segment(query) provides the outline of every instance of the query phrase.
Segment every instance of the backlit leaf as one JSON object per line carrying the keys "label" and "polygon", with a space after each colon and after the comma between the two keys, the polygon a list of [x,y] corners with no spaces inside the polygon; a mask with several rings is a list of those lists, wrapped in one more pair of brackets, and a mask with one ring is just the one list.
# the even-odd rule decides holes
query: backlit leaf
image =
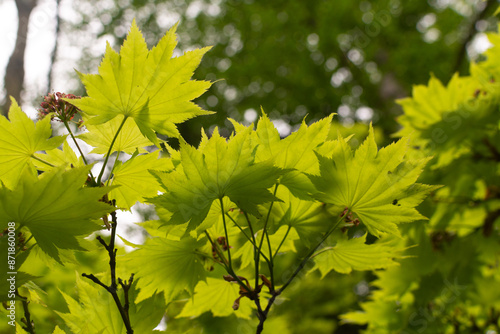
{"label": "backlit leaf", "polygon": [[55,259],[59,260],[58,248],[82,250],[75,236],[86,235],[101,228],[93,220],[101,217],[105,214],[113,210],[111,206],[99,201],[110,189],[106,187],[96,188],[89,188],[84,186],[87,179],[87,175],[91,166],[85,166],[64,171],[64,167],[56,168],[37,177],[29,173],[24,173],[17,186],[12,190],[4,187],[0,187],[0,223],[14,222],[19,226],[24,226],[29,229],[41,249]]}
{"label": "backlit leaf", "polygon": [[241,298],[239,305],[239,309],[235,311],[232,307],[236,299],[241,296],[239,294],[240,289],[239,285],[235,283],[231,283],[224,280],[209,277],[206,281],[200,281],[195,289],[195,293],[188,301],[181,312],[177,317],[189,317],[198,316],[205,312],[211,312],[216,317],[225,317],[234,314],[238,317],[248,319],[251,317],[252,309],[255,305],[247,298]]}
{"label": "backlit leaf", "polygon": [[64,140],[64,136],[50,138],[52,133],[49,116],[35,123],[23,112],[14,99],[12,99],[12,104],[9,111],[9,117],[10,121],[4,116],[0,114],[0,180],[8,187],[12,189],[16,184],[20,176],[24,170],[29,170],[34,173],[33,159],[35,152],[54,149],[60,145]]}
{"label": "backlit leaf", "polygon": [[154,132],[170,136],[179,136],[175,124],[199,115],[205,115],[210,113],[201,109],[190,101],[202,94],[211,86],[210,82],[189,80],[204,55],[210,48],[197,49],[190,51],[179,57],[172,58],[173,52],[176,45],[175,35],[176,25],[171,29],[152,50],[148,50],[145,40],[134,21],[127,37],[119,53],[115,52],[108,44],[105,55],[99,68],[99,74],[79,74],[89,96],[81,99],[67,101],[78,107],[90,117],[87,123],[93,125],[104,123],[120,115],[128,118],[132,118],[144,136],[154,143],[158,145],[158,140]]}
{"label": "backlit leaf", "polygon": [[406,140],[403,139],[384,148],[379,151],[375,142],[373,130],[370,130],[370,134],[363,144],[357,149],[355,154],[347,143],[342,138],[330,158],[318,155],[320,166],[320,176],[309,176],[319,191],[315,196],[320,201],[337,206],[339,213],[346,207],[357,216],[372,235],[379,236],[384,232],[399,235],[397,224],[411,222],[416,220],[425,219],[415,208],[434,187],[418,184],[414,184],[428,159],[413,161],[405,159],[407,147]]}
{"label": "backlit leaf", "polygon": [[372,270],[385,268],[399,264],[393,260],[398,256],[397,252],[402,250],[395,247],[388,241],[382,242],[380,241],[374,244],[366,244],[366,233],[364,236],[351,239],[343,238],[339,240],[335,246],[322,249],[313,259],[315,264],[313,270],[318,269],[321,273],[322,278],[331,271],[334,270],[340,273],[348,274],[353,270]]}
{"label": "backlit leaf", "polygon": [[115,199],[117,207],[128,209],[138,201],[144,202],[146,197],[152,197],[156,195],[161,188],[157,180],[148,170],[155,170],[162,171],[174,169],[172,162],[167,158],[158,158],[160,150],[149,154],[136,156],[122,164],[119,165],[114,169],[112,182],[111,184],[118,187],[112,190],[109,194],[109,199]]}
{"label": "backlit leaf", "polygon": [[192,292],[199,281],[205,278],[205,271],[202,259],[196,254],[196,250],[204,246],[205,241],[198,241],[187,236],[179,241],[158,237],[149,239],[137,250],[128,254],[125,256],[127,263],[134,271],[138,280],[137,287],[141,289],[137,296],[136,303],[145,299],[157,292],[163,292],[167,302],[173,300],[177,295],[185,290]]}

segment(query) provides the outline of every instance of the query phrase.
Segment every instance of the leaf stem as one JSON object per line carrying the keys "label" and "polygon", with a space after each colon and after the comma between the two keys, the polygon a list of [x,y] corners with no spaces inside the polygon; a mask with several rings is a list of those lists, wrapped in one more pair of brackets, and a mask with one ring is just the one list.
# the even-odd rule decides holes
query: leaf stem
{"label": "leaf stem", "polygon": [[116,132],[115,136],[113,138],[108,151],[107,153],[102,167],[97,180],[97,185],[99,185],[101,184],[101,180],[105,169],[109,158],[111,154],[113,146],[119,134],[125,123],[128,118],[128,116],[124,116],[124,118]]}
{"label": "leaf stem", "polygon": [[[250,222],[249,224],[252,235],[252,237],[249,237],[245,231],[243,229],[230,215],[226,213],[227,217],[234,223],[236,227],[238,227],[243,234],[247,239],[254,247],[254,249],[257,249],[257,246],[255,242],[255,235],[254,237],[253,232]],[[265,259],[265,261],[269,263],[269,258],[263,253],[259,254]],[[248,217],[245,212],[245,214],[247,218],[248,221]]]}
{"label": "leaf stem", "polygon": [[292,226],[290,225],[288,225],[288,228],[284,236],[276,250],[273,256],[274,259],[278,253],[279,249],[281,248],[285,241],[290,231]]}
{"label": "leaf stem", "polygon": [[113,174],[113,172],[119,160],[119,156],[121,152],[119,151],[118,150],[117,155],[115,161],[110,172],[110,174],[108,179],[106,183],[106,186],[108,186],[111,180],[111,178]]}
{"label": "leaf stem", "polygon": [[223,263],[221,263],[224,267],[227,273],[233,277],[241,287],[250,292],[249,288],[236,274],[232,268],[229,264],[224,255],[219,248],[219,245],[213,241],[213,240],[210,236],[207,230],[205,230],[205,234],[209,240],[209,241],[219,257],[222,259]]}
{"label": "leaf stem", "polygon": [[47,165],[51,167],[56,167],[56,166],[39,158],[33,155],[31,155],[31,159],[32,158]]}
{"label": "leaf stem", "polygon": [[224,229],[226,242],[227,247],[228,261],[228,265],[230,270],[232,271],[232,262],[231,255],[230,246],[227,229],[224,209],[223,200],[222,198],[219,198],[219,201],[221,206],[221,210],[223,222]]}
{"label": "leaf stem", "polygon": [[[274,286],[273,261],[271,247],[269,239],[267,232],[267,227],[272,209],[273,208],[274,200],[273,200],[270,205],[266,218],[263,229],[263,233],[258,247],[258,251],[255,257],[255,271],[256,275],[255,282],[255,289],[258,289],[259,271],[260,256],[264,239],[267,235],[267,238],[269,249],[269,253],[270,257],[268,265],[270,270],[272,290],[274,290]],[[276,184],[274,191],[273,196],[277,196],[276,195],[279,184]]]}
{"label": "leaf stem", "polygon": [[222,261],[221,265],[222,264],[226,270],[227,272],[228,270],[228,264],[227,260],[224,255],[219,248],[219,245],[213,241],[213,240],[207,230],[205,230],[205,234],[207,237],[207,238],[221,260]]}
{"label": "leaf stem", "polygon": [[338,226],[343,219],[350,213],[350,210],[346,210],[346,212],[340,218],[332,228],[326,233],[325,234],[318,243],[317,245],[312,248],[300,263],[296,270],[295,271],[290,277],[287,281],[277,292],[280,294],[286,289],[291,282],[296,276],[304,267],[305,265],[316,251]]}
{"label": "leaf stem", "polygon": [[[85,156],[78,143],[66,119],[63,122],[71,137],[80,154],[85,165],[88,165],[88,161],[86,160]],[[94,176],[93,175],[91,171],[89,171],[91,177],[93,181],[91,182],[95,182]]]}

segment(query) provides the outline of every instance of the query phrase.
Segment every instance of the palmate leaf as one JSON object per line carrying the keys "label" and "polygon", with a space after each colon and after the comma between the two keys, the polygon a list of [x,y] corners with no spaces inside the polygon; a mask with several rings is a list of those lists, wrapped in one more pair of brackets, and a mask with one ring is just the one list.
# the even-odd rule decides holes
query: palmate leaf
{"label": "palmate leaf", "polygon": [[65,249],[82,249],[75,236],[85,235],[100,229],[99,225],[92,221],[114,210],[111,206],[99,201],[110,189],[109,187],[93,188],[84,187],[91,166],[76,168],[65,171],[63,166],[44,173],[39,177],[25,172],[16,187],[12,190],[2,186],[0,190],[0,221],[2,225],[7,222],[14,222],[20,226],[25,226],[30,230],[38,245],[44,252],[60,262],[58,248]]}
{"label": "palmate leaf", "polygon": [[225,317],[234,314],[239,318],[250,319],[254,304],[247,298],[242,298],[239,303],[239,307],[237,311],[232,308],[233,304],[239,296],[240,288],[238,284],[228,282],[222,279],[218,279],[209,277],[206,281],[200,281],[196,287],[194,296],[188,300],[178,317],[195,317],[210,311],[216,317]]}
{"label": "palmate leaf", "polygon": [[[89,153],[105,154],[107,153],[111,145],[113,139],[119,128],[124,116],[120,115],[105,123],[97,125],[86,124],[87,132],[80,135],[78,137],[95,148]],[[143,148],[154,144],[143,135],[133,120],[134,119],[129,118],[124,123],[112,147],[111,153],[116,152],[124,152],[132,155],[137,149],[140,153],[146,153],[147,151]]]}
{"label": "palmate leaf", "polygon": [[113,174],[112,185],[119,186],[110,192],[108,198],[116,200],[116,206],[127,210],[138,201],[144,202],[146,197],[151,197],[156,195],[161,188],[157,180],[148,170],[156,170],[160,171],[171,170],[175,168],[169,158],[159,158],[159,150],[149,154],[136,156],[122,164],[118,165],[114,170]]}
{"label": "palmate leaf", "polygon": [[128,254],[124,257],[127,263],[136,274],[138,279],[137,286],[140,290],[136,299],[136,303],[141,301],[151,296],[157,292],[163,292],[167,302],[173,300],[177,295],[185,290],[192,292],[199,281],[205,278],[206,274],[203,263],[196,250],[202,248],[205,244],[207,240],[199,240],[189,237],[184,238],[180,240],[172,240],[160,237],[149,239],[137,250]]}
{"label": "palmate leaf", "polygon": [[[61,290],[61,292],[68,306],[69,313],[56,312],[65,322],[72,332],[76,334],[96,333],[109,334],[122,334],[126,332],[125,326],[111,294],[99,286],[86,281],[77,275],[76,280],[76,284],[78,295],[78,301],[74,299]],[[164,314],[164,299],[156,295],[139,304],[131,303],[129,312],[130,316],[131,325],[135,332],[140,333],[153,333],[153,329],[157,326]],[[129,291],[133,294],[133,288]]]}
{"label": "palmate leaf", "polygon": [[[282,170],[274,166],[271,161],[255,163],[253,150],[249,140],[250,128],[238,133],[227,141],[215,130],[210,140],[205,135],[198,150],[181,141],[180,155],[182,164],[170,173],[155,173],[166,190],[164,194],[151,200],[151,202],[170,211],[172,215],[168,223],[178,225],[189,222],[188,231],[195,229],[200,226],[207,215],[214,200],[221,199],[226,196],[242,210],[252,215],[259,216],[258,205],[267,202],[277,200],[268,189],[273,185],[281,174]],[[211,226],[203,225],[203,230]]]}
{"label": "palmate leaf", "polygon": [[315,265],[312,270],[319,270],[322,278],[331,271],[334,270],[340,273],[348,274],[353,270],[372,270],[385,268],[400,264],[393,259],[402,256],[397,254],[403,249],[393,246],[389,240],[383,242],[379,241],[374,244],[366,244],[366,234],[361,237],[350,239],[346,237],[339,239],[336,245],[332,247],[327,247],[321,250],[317,255],[313,257]]}
{"label": "palmate leaf", "polygon": [[284,225],[291,226],[297,233],[303,243],[307,245],[315,242],[318,237],[323,234],[325,230],[328,230],[332,219],[331,215],[323,204],[317,201],[303,200],[293,195],[290,189],[280,185],[277,190],[276,196],[282,200],[282,202],[274,202],[271,212],[271,217],[275,223],[270,228],[270,233]]}
{"label": "palmate leaf", "polygon": [[424,159],[415,161],[405,160],[407,141],[403,139],[378,151],[372,128],[370,131],[369,136],[361,146],[357,149],[355,154],[347,143],[341,138],[330,158],[318,154],[320,165],[320,176],[311,175],[310,177],[319,192],[314,196],[319,200],[325,203],[336,205],[340,213],[346,207],[357,216],[366,227],[370,233],[379,237],[383,232],[400,235],[397,224],[410,222],[426,218],[419,213],[415,208],[429,192],[438,187],[434,187],[415,183],[428,159]]}
{"label": "palmate leaf", "polygon": [[210,86],[211,82],[190,80],[194,71],[209,48],[198,49],[187,52],[178,58],[171,58],[176,44],[175,26],[162,38],[156,47],[149,51],[142,35],[134,21],[127,37],[119,53],[115,52],[108,44],[105,55],[99,69],[99,75],[79,74],[89,96],[75,100],[66,100],[85,112],[90,118],[87,123],[93,125],[101,124],[113,119],[119,115],[132,118],[144,136],[154,143],[158,145],[158,140],[154,132],[170,136],[177,136],[178,132],[175,124],[199,115],[209,114],[190,101],[205,92]]}
{"label": "palmate leaf", "polygon": [[33,159],[35,152],[43,150],[50,150],[59,146],[65,140],[64,136],[50,138],[51,135],[50,116],[38,121],[36,126],[21,109],[13,98],[9,113],[10,123],[4,115],[0,115],[0,180],[6,186],[12,189],[17,183],[20,176],[25,169],[35,172],[33,164]]}
{"label": "palmate leaf", "polygon": [[280,141],[280,134],[265,113],[258,122],[255,132],[252,133],[252,143],[257,146],[256,161],[265,161],[273,158],[275,166],[289,170],[280,178],[280,183],[286,186],[294,195],[303,199],[311,199],[310,194],[315,190],[310,181],[303,173],[317,174],[319,170],[318,162],[315,156],[315,150],[324,145],[330,145],[331,142],[326,141],[329,131],[332,118],[332,115],[308,126],[303,122],[298,130]]}
{"label": "palmate leaf", "polygon": [[67,169],[76,167],[80,167],[85,166],[82,157],[77,157],[74,151],[69,145],[67,141],[64,141],[63,145],[63,149],[56,148],[51,150],[47,150],[46,153],[37,153],[33,154],[40,160],[34,160],[32,161],[36,168],[41,171],[47,171],[53,168],[52,165],[57,167],[65,165]]}

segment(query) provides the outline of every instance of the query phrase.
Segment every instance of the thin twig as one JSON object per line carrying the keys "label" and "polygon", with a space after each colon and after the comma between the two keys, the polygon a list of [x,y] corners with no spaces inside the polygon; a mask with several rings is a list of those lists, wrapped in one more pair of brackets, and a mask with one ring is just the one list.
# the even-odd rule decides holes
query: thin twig
{"label": "thin twig", "polygon": [[111,155],[112,149],[117,138],[126,121],[128,117],[126,115],[117,130],[117,131],[111,142],[109,149],[105,157],[102,168],[98,176],[97,183],[97,185],[100,185],[102,177],[104,172],[110,155]]}
{"label": "thin twig", "polygon": [[315,252],[323,243],[335,230],[343,219],[351,212],[347,209],[336,223],[321,239],[315,247],[311,248],[309,252],[300,263],[299,265],[283,286],[279,289],[275,291],[273,289],[271,292],[271,297],[268,301],[266,308],[263,310],[260,304],[260,300],[257,298],[255,299],[255,303],[257,307],[257,312],[259,320],[259,325],[258,323],[256,334],[261,334],[263,330],[264,326],[264,322],[266,321],[268,313],[274,303],[276,298],[287,288],[292,281],[304,267],[306,263],[310,260],[312,256]]}
{"label": "thin twig", "polygon": [[98,235],[97,239],[105,248],[108,251],[109,259],[111,282],[109,286],[105,284],[92,274],[87,274],[83,273],[82,276],[91,280],[102,287],[111,294],[119,311],[125,326],[127,334],[133,334],[134,332],[131,326],[129,314],[129,303],[128,292],[133,280],[133,273],[131,276],[128,283],[123,283],[120,278],[118,281],[124,290],[125,300],[125,305],[122,304],[117,293],[118,287],[116,277],[116,259],[117,249],[115,249],[115,243],[117,224],[116,210],[110,214],[112,218],[111,231],[111,237],[109,245]]}
{"label": "thin twig", "polygon": [[26,331],[31,334],[35,334],[34,324],[32,320],[31,319],[31,314],[30,314],[28,306],[29,302],[27,298],[20,295],[17,289],[16,288],[16,293],[19,298],[21,299],[23,307],[25,318],[21,320],[26,326],[22,326],[22,328]]}

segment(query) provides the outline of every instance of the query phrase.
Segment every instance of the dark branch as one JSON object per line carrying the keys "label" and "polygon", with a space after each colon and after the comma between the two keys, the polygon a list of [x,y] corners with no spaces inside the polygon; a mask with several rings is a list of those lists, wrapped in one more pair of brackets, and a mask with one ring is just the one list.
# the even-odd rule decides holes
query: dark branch
{"label": "dark branch", "polygon": [[133,334],[134,332],[131,326],[129,314],[129,298],[128,293],[133,280],[133,273],[131,276],[127,284],[118,278],[118,281],[124,290],[125,302],[123,306],[117,293],[118,287],[116,277],[116,261],[117,249],[115,249],[115,243],[117,224],[116,212],[115,211],[111,213],[112,222],[111,227],[111,237],[109,245],[98,235],[97,239],[105,248],[108,251],[109,259],[111,282],[109,286],[103,283],[96,277],[92,274],[89,275],[85,273],[81,275],[91,280],[102,287],[111,294],[119,311],[126,328],[127,334]]}
{"label": "dark branch", "polygon": [[16,293],[18,297],[22,300],[22,302],[25,318],[21,319],[21,321],[26,325],[21,327],[26,331],[31,334],[35,334],[34,324],[32,320],[31,321],[31,317],[28,306],[29,302],[26,297],[21,296],[17,290],[16,289]]}

